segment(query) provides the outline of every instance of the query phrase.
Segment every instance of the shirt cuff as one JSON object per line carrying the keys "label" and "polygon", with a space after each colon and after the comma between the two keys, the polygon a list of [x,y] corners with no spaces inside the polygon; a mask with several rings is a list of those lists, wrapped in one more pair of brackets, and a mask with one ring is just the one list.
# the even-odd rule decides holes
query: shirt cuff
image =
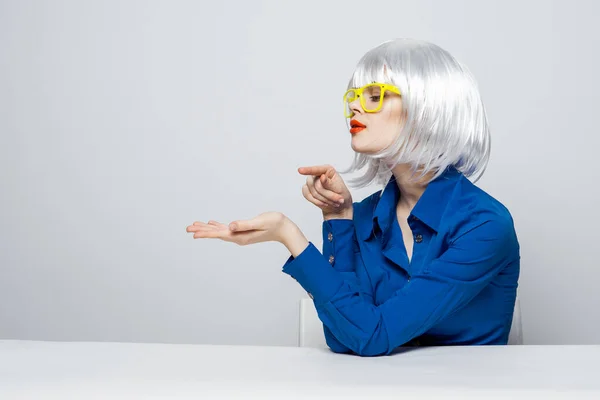
{"label": "shirt cuff", "polygon": [[334,268],[339,271],[354,271],[353,259],[357,247],[354,224],[354,220],[342,219],[331,220],[323,221],[322,231],[323,237],[323,254],[329,261]]}
{"label": "shirt cuff", "polygon": [[296,280],[307,292],[311,294],[316,304],[323,304],[329,301],[340,288],[344,282],[343,276],[329,264],[312,242],[311,241],[305,250],[296,257],[290,256],[284,265],[282,271]]}

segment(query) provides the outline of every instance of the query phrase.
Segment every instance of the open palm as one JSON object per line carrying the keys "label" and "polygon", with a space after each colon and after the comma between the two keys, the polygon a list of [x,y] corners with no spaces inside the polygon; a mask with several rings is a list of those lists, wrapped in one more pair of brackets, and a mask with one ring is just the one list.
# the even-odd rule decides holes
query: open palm
{"label": "open palm", "polygon": [[192,233],[194,239],[203,238],[213,238],[235,243],[239,245],[245,245],[263,242],[273,241],[277,241],[281,242],[281,234],[282,228],[286,220],[286,216],[280,212],[265,212],[249,220],[237,220],[232,222],[228,225],[212,220],[207,223],[197,221],[187,227],[186,231]]}

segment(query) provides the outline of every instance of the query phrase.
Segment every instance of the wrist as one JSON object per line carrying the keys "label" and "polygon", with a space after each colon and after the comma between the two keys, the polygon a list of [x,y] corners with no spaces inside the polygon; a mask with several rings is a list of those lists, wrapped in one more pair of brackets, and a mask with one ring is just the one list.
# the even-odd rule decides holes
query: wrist
{"label": "wrist", "polygon": [[353,218],[353,208],[347,208],[347,209],[334,213],[323,213],[323,217],[325,221],[335,219],[348,219],[352,220]]}
{"label": "wrist", "polygon": [[280,241],[290,252],[294,258],[300,254],[307,248],[309,244],[308,240],[297,225],[292,221],[286,218],[283,223],[281,232],[282,232]]}

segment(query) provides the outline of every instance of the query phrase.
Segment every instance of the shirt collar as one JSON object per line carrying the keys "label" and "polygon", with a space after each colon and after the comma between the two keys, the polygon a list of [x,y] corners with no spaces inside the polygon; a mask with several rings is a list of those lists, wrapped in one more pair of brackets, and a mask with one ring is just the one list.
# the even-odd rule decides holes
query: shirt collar
{"label": "shirt collar", "polygon": [[[451,193],[459,179],[462,177],[462,173],[455,168],[451,166],[437,178],[428,184],[428,185],[411,212],[411,216],[415,217],[434,230],[438,232],[442,216],[444,212],[448,197]],[[400,197],[400,193],[393,174],[385,187],[373,212],[372,220],[372,224],[365,224],[361,234],[363,240],[368,239],[377,227],[382,232],[387,232],[391,225],[395,220],[396,206]]]}

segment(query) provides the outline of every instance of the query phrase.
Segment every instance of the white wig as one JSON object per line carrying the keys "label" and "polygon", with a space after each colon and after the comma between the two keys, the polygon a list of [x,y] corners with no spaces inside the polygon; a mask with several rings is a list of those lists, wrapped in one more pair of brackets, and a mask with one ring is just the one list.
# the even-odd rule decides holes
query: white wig
{"label": "white wig", "polygon": [[485,170],[489,159],[491,142],[486,112],[475,80],[469,70],[446,51],[438,46],[427,42],[410,39],[397,39],[384,42],[367,53],[360,59],[347,88],[357,88],[373,82],[379,82],[395,85],[401,92],[405,120],[398,133],[396,140],[389,146],[376,154],[356,154],[352,165],[339,173],[356,171],[368,165],[366,172],[360,177],[347,181],[355,187],[365,187],[375,181],[385,185],[391,176],[393,167],[398,164],[410,164],[413,175],[420,171],[420,178],[430,172],[434,173],[432,179],[436,178],[452,165],[468,177],[474,176],[476,182]]}

